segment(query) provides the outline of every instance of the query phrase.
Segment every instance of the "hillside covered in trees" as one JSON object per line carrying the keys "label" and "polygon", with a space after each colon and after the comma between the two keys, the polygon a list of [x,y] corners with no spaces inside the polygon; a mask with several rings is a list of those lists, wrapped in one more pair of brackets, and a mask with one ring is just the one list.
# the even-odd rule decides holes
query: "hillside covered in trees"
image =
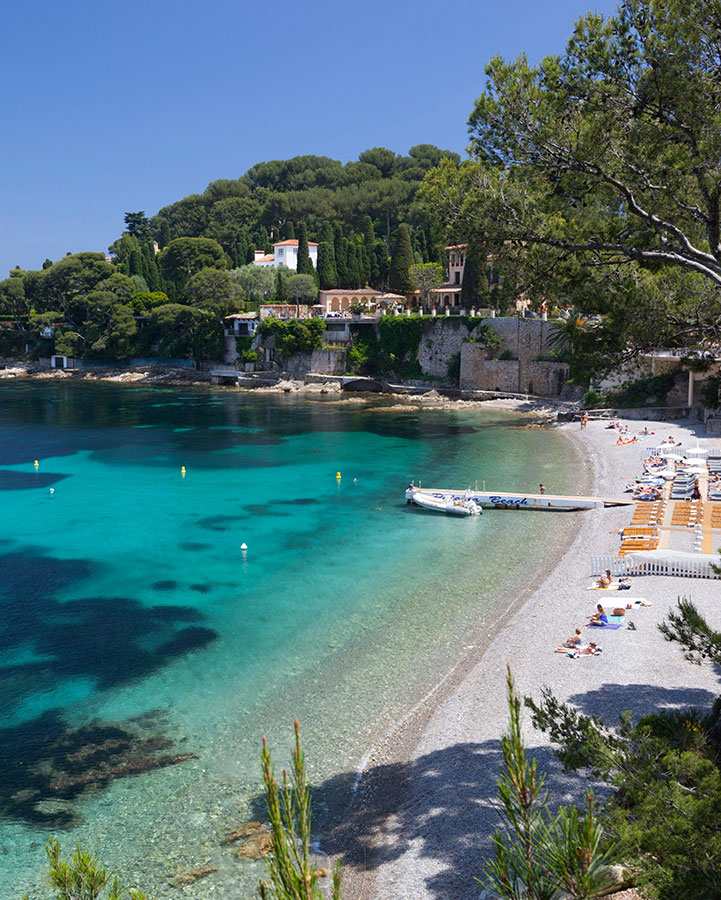
{"label": "hillside covered in trees", "polygon": [[160,210],[148,223],[153,237],[162,248],[178,237],[206,237],[218,241],[234,267],[251,261],[254,249],[269,249],[272,242],[294,236],[300,224],[305,223],[310,238],[318,240],[324,221],[348,238],[362,235],[366,217],[370,217],[376,237],[383,240],[387,255],[392,248],[392,238],[399,223],[406,222],[411,228],[414,250],[424,262],[438,257],[443,234],[432,225],[427,215],[415,202],[416,193],[426,173],[445,157],[457,165],[461,158],[456,154],[425,143],[411,148],[405,157],[385,148],[374,148],[362,152],[357,160],[345,164],[327,157],[304,156],[255,164],[239,179],[221,179],[210,183],[202,194],[192,194]]}
{"label": "hillside covered in trees", "polygon": [[[93,359],[119,359],[149,354],[171,357],[218,358],[223,352],[222,317],[264,300],[311,302],[319,288],[357,288],[365,286],[407,291],[409,265],[442,259],[443,231],[415,199],[424,176],[442,161],[458,167],[459,155],[428,145],[418,145],[406,157],[383,148],[369,149],[347,164],[325,157],[305,156],[256,164],[240,178],[213,181],[202,194],[192,194],[147,217],[143,211],[125,213],[125,230],[110,247],[108,260],[103,253],[77,252],[55,261],[46,259],[40,270],[14,270],[0,285],[0,355],[30,354],[44,357],[53,352]],[[298,271],[252,266],[255,251],[270,252],[274,241],[298,238]],[[319,242],[317,270],[308,258],[308,241]]]}

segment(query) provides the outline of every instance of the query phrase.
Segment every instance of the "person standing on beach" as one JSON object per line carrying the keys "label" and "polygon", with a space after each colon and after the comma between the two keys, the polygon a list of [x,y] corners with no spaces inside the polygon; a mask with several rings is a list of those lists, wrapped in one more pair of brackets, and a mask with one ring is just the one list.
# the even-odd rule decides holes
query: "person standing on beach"
{"label": "person standing on beach", "polygon": [[587,425],[588,421],[588,416],[587,412],[584,411],[584,412],[581,419],[581,429],[585,429]]}
{"label": "person standing on beach", "polygon": [[539,490],[541,495],[545,494],[546,490],[546,489],[545,485],[541,483],[539,486]]}

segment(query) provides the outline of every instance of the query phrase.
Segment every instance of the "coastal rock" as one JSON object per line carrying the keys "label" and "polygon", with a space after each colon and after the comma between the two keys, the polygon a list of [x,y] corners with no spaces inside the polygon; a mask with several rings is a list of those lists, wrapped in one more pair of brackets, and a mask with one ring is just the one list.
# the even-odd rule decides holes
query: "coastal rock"
{"label": "coastal rock", "polygon": [[179,875],[171,880],[170,884],[177,887],[192,884],[201,879],[217,871],[217,867],[207,866],[200,866],[190,871]]}
{"label": "coastal rock", "polygon": [[266,856],[272,848],[272,837],[270,833],[265,830],[252,835],[245,840],[236,852],[237,858],[260,859]]}
{"label": "coastal rock", "polygon": [[234,843],[243,838],[265,831],[264,827],[261,822],[255,821],[250,821],[231,832],[222,839],[221,843],[225,845]]}

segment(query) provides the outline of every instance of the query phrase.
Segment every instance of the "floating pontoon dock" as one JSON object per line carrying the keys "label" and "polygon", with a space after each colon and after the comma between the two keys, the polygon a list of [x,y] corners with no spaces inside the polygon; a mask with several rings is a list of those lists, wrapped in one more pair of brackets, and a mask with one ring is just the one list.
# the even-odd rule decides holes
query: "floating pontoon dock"
{"label": "floating pontoon dock", "polygon": [[560,495],[507,492],[480,491],[470,489],[462,491],[443,489],[432,489],[419,486],[405,490],[406,501],[412,505],[415,492],[419,492],[439,500],[452,501],[470,500],[483,507],[492,508],[574,510],[583,509],[593,509],[618,506],[634,505],[637,500],[631,499],[565,496]]}

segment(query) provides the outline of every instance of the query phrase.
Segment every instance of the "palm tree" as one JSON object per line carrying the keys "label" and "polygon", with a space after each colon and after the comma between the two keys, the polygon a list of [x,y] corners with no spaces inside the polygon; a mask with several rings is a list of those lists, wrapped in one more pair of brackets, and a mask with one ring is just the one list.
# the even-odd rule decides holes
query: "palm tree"
{"label": "palm tree", "polygon": [[587,318],[576,309],[570,309],[568,316],[552,323],[550,329],[550,333],[547,339],[547,344],[551,347],[561,350],[568,349],[572,355],[579,343],[583,334],[588,331],[589,325]]}

